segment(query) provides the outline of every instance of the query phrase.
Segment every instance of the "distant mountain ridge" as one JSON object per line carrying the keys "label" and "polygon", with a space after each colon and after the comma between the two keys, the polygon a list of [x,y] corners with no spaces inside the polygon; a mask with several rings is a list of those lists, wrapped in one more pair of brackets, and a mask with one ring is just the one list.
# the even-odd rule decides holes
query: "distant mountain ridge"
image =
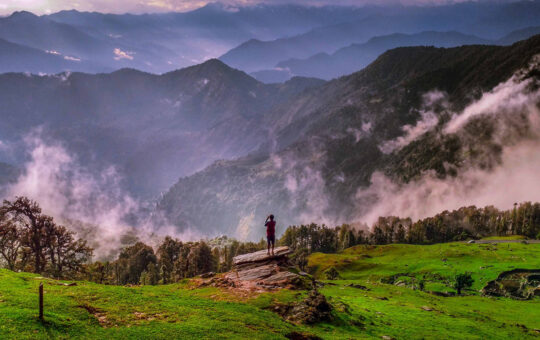
{"label": "distant mountain ridge", "polygon": [[492,40],[516,30],[537,26],[540,13],[540,0],[505,3],[469,2],[438,6],[330,6],[272,5],[232,6],[212,3],[191,12],[135,15],[129,14],[105,14],[93,12],[63,11],[49,15],[37,16],[27,12],[15,12],[11,16],[0,18],[0,38],[23,47],[36,49],[53,54],[59,58],[28,57],[28,52],[20,51],[20,55],[0,50],[2,57],[2,71],[13,72],[56,73],[67,71],[98,73],[109,72],[122,68],[133,68],[158,74],[200,63],[218,57],[232,67],[252,73],[264,71],[260,77],[268,81],[289,79],[292,74],[284,78],[282,74],[275,78],[277,72],[270,72],[278,63],[292,58],[304,59],[320,53],[330,53],[354,43],[364,43],[372,37],[396,33],[412,34],[424,31],[456,31]]}
{"label": "distant mountain ridge", "polygon": [[33,59],[31,63],[21,64],[14,55],[11,59],[4,59],[3,70],[14,72],[36,72],[58,73],[63,71],[108,72],[125,67],[135,68],[152,73],[161,73],[196,64],[220,55],[234,46],[250,38],[273,39],[286,35],[302,33],[312,28],[354,19],[360,15],[361,10],[349,7],[310,7],[291,5],[261,5],[234,8],[214,3],[190,12],[135,15],[129,14],[105,14],[94,12],[63,11],[49,15],[37,16],[29,12],[21,11],[0,19],[0,37],[12,43],[44,51],[50,51],[64,58],[70,58],[71,64],[60,61],[55,66],[48,60],[38,63],[39,59]]}
{"label": "distant mountain ridge", "polygon": [[64,73],[52,76],[40,76],[10,73],[0,75],[0,100],[3,114],[0,129],[3,142],[9,142],[13,147],[12,155],[19,155],[11,163],[20,164],[25,160],[23,137],[40,126],[45,136],[64,143],[70,152],[77,155],[82,164],[93,171],[99,171],[100,167],[115,165],[126,178],[128,189],[137,196],[151,197],[166,189],[181,175],[186,175],[204,167],[217,159],[237,157],[248,153],[267,140],[267,128],[261,123],[265,114],[272,106],[309,87],[318,86],[324,82],[318,80],[296,78],[281,85],[267,85],[260,83],[243,72],[231,68],[214,59],[199,65],[167,73],[159,76],[131,69],[124,69],[107,74]]}
{"label": "distant mountain ridge", "polygon": [[472,35],[468,35],[457,32],[441,32],[427,31],[415,34],[406,34],[396,33],[388,35],[374,37],[363,44],[353,44],[347,47],[341,48],[331,55],[323,53],[317,54],[307,59],[302,60],[296,59],[292,59],[280,62],[276,65],[278,69],[284,69],[291,74],[298,75],[307,75],[324,79],[330,79],[355,72],[363,68],[373,61],[381,54],[387,50],[398,47],[407,46],[420,46],[453,47],[465,45],[488,44],[493,42]]}
{"label": "distant mountain ridge", "polygon": [[270,83],[276,80],[286,81],[291,76],[299,76],[316,77],[327,80],[352,73],[363,68],[373,61],[381,54],[387,50],[398,47],[413,46],[453,47],[467,45],[509,45],[517,41],[526,39],[540,32],[540,26],[517,30],[497,40],[482,39],[473,35],[468,35],[457,32],[441,32],[429,31],[412,34],[406,34],[396,33],[372,38],[364,44],[355,44],[342,48],[331,54],[321,53],[312,56],[306,59],[291,59],[282,61],[277,64],[275,69],[255,72],[251,74],[257,79],[264,82]]}
{"label": "distant mountain ridge", "polygon": [[[260,80],[267,82],[287,79],[287,75],[306,75],[319,78],[322,71],[296,74],[284,67],[287,60],[313,58],[305,62],[304,69],[310,68],[310,62],[317,68],[329,59],[333,67],[341,62],[324,56],[352,44],[363,44],[373,37],[395,34],[420,34],[427,31],[446,32],[460,32],[465,35],[477,37],[464,38],[461,42],[457,36],[454,45],[483,42],[495,44],[500,37],[505,36],[511,32],[538,25],[537,17],[540,16],[540,1],[523,1],[509,3],[466,2],[441,6],[380,8],[361,19],[315,28],[303,34],[268,41],[252,40],[247,41],[225,53],[219,58],[232,67],[241,69],[255,76]],[[501,41],[500,44],[510,44],[516,41],[530,37],[535,32],[529,32],[529,35],[516,36],[514,40]],[[378,49],[378,54],[363,58],[365,62],[356,64],[364,66],[385,50]],[[431,39],[426,41],[436,46],[445,47],[449,43],[439,42]],[[343,75],[359,70],[350,67],[338,74]],[[400,44],[388,45],[387,49],[407,45],[407,40]],[[327,75],[323,74],[324,78],[331,79],[335,74]],[[352,54],[349,58],[354,59],[358,54]]]}

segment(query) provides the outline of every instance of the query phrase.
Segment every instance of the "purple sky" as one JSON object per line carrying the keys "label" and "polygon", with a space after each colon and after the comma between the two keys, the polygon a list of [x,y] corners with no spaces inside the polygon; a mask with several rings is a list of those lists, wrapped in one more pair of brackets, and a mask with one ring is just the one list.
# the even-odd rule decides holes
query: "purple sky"
{"label": "purple sky", "polygon": [[[81,0],[77,1],[65,0],[2,0],[0,3],[0,15],[6,15],[10,14],[14,11],[25,10],[38,14],[44,14],[56,12],[62,10],[76,9],[82,11],[96,11],[104,13],[126,13],[124,12],[136,13],[178,11],[187,11],[201,7],[208,3],[215,1],[195,0]],[[445,4],[457,2],[462,2],[467,0],[223,0],[219,2],[234,6],[251,5],[260,3],[277,4],[291,3],[305,5],[353,5],[376,4],[394,4],[401,3],[407,5],[413,4],[418,5],[422,5]]]}

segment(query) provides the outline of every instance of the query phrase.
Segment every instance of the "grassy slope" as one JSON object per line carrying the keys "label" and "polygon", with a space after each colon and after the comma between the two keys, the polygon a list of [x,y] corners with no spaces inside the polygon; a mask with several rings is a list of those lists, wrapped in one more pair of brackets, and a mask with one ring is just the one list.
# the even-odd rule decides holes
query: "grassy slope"
{"label": "grassy slope", "polygon": [[[340,254],[315,254],[310,257],[309,264],[318,276],[328,267],[335,266],[340,272],[343,279],[321,289],[337,308],[335,321],[314,326],[297,326],[284,322],[280,317],[266,309],[275,301],[288,301],[301,298],[304,293],[284,291],[248,297],[212,288],[192,289],[190,283],[160,286],[130,287],[106,286],[84,282],[72,287],[58,285],[56,281],[40,278],[35,275],[0,270],[0,338],[128,338],[198,338],[279,339],[294,330],[319,335],[325,339],[380,338],[385,335],[397,338],[532,338],[539,335],[534,329],[540,329],[540,300],[519,301],[503,298],[486,298],[478,295],[476,291],[502,271],[513,268],[540,268],[540,245],[515,243],[500,245],[451,243],[428,246],[396,245],[369,247],[360,246],[351,248]],[[441,297],[404,287],[381,283],[379,279],[400,273],[410,276],[401,278],[405,280],[428,274],[426,288],[430,290],[451,291],[445,279],[464,271],[471,271],[476,282],[468,297]],[[36,317],[38,282],[45,282],[45,325],[40,324]],[[370,287],[369,291],[346,287],[347,283],[357,283]],[[426,311],[421,307],[429,307],[433,311]]]}
{"label": "grassy slope", "polygon": [[[328,286],[322,290],[324,294],[349,305],[352,315],[364,319],[365,329],[364,334],[374,336],[388,335],[397,338],[497,338],[502,339],[536,337],[540,336],[540,303],[538,299],[527,301],[517,301],[506,298],[493,298],[481,297],[478,292],[486,282],[496,278],[502,271],[518,268],[540,269],[540,245],[515,243],[507,244],[477,244],[449,243],[425,246],[409,245],[359,246],[348,249],[340,254],[313,254],[308,263],[319,277],[331,265],[338,269],[342,279],[334,281],[338,286]],[[475,282],[471,290],[466,292],[469,296],[453,297],[441,297],[404,287],[380,283],[381,279],[397,274],[404,274],[399,279],[405,281],[409,278],[426,276],[426,290],[439,291],[453,291],[450,280],[454,275],[466,271],[471,272]],[[368,292],[343,286],[349,283],[360,283],[370,288]],[[421,307],[427,307],[434,310],[428,312]]]}
{"label": "grassy slope", "polygon": [[[294,327],[285,323],[275,314],[245,303],[235,302],[232,296],[228,298],[214,288],[191,290],[185,285],[176,285],[133,287],[106,286],[79,281],[76,287],[59,286],[56,281],[39,278],[32,274],[15,274],[3,269],[0,273],[0,339],[43,338],[119,338],[126,339],[161,338],[166,339],[177,338],[214,339],[218,333],[222,339],[243,338],[280,339]],[[45,326],[37,320],[37,291],[39,282],[45,282]],[[82,306],[93,307],[99,311],[94,315]],[[105,316],[101,324],[97,318]]]}

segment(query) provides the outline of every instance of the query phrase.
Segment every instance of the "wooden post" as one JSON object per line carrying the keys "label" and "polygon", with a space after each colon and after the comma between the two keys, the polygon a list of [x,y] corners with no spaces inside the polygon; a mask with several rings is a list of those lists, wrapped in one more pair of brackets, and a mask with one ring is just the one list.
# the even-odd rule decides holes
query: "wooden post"
{"label": "wooden post", "polygon": [[39,317],[40,321],[43,321],[43,283],[40,283],[39,288]]}

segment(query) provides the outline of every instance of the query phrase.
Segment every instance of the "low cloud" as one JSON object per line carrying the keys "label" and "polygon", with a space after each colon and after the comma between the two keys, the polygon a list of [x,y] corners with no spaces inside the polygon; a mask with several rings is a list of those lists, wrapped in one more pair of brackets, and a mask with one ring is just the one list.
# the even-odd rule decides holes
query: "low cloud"
{"label": "low cloud", "polygon": [[81,60],[80,58],[69,56],[64,56],[64,59],[67,60],[71,61],[80,62]]}
{"label": "low cloud", "polygon": [[[534,58],[530,68],[517,73],[509,79],[483,95],[459,113],[455,113],[441,133],[456,133],[460,138],[464,136],[463,129],[469,121],[481,116],[489,116],[494,128],[492,141],[502,146],[502,150],[499,165],[490,170],[483,170],[473,166],[464,167],[455,177],[440,178],[433,172],[426,172],[420,179],[407,183],[397,183],[379,172],[373,173],[370,187],[358,190],[355,197],[358,206],[356,219],[372,224],[380,216],[392,215],[416,219],[428,217],[445,210],[450,210],[469,205],[484,206],[493,205],[501,209],[510,209],[515,202],[532,201],[540,201],[540,132],[540,91],[537,79],[524,77],[531,68],[538,68],[540,58]],[[429,125],[424,117],[416,126],[422,128],[408,130],[407,137],[393,141],[393,146],[401,146],[411,141],[423,131],[427,131]],[[434,123],[435,118],[427,118]]]}
{"label": "low cloud", "polygon": [[122,50],[118,48],[116,48],[113,50],[114,56],[114,60],[121,60],[123,59],[132,60],[135,58],[131,55],[135,53],[133,52],[127,52]]}
{"label": "low cloud", "polygon": [[423,96],[423,107],[420,113],[421,119],[413,125],[406,125],[402,127],[404,135],[392,140],[384,142],[379,148],[382,152],[387,154],[399,149],[407,145],[437,125],[439,121],[437,115],[434,111],[434,106],[447,106],[445,93],[438,91],[431,91]]}
{"label": "low cloud", "polygon": [[38,202],[44,213],[53,216],[59,223],[64,224],[89,241],[94,248],[97,258],[107,258],[114,255],[118,249],[133,240],[140,239],[154,246],[166,234],[186,240],[198,239],[202,236],[189,230],[179,234],[176,228],[167,223],[152,210],[152,206],[138,201],[121,189],[122,178],[114,167],[107,167],[98,172],[91,172],[81,166],[77,159],[60,143],[45,138],[42,130],[38,129],[25,138],[28,155],[28,159],[18,180],[7,188],[6,199],[12,199],[16,196],[26,196]]}

